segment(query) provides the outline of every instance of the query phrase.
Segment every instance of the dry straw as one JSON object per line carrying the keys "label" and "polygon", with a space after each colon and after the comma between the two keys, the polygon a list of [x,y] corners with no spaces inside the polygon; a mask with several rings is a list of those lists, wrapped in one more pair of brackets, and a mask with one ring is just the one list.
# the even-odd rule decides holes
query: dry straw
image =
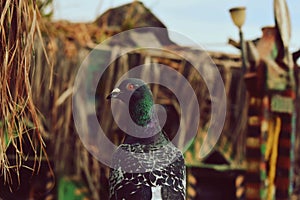
{"label": "dry straw", "polygon": [[[13,176],[17,176],[18,181],[20,181],[19,172],[21,168],[27,168],[34,172],[39,169],[39,165],[43,155],[48,160],[45,151],[44,143],[41,136],[42,128],[37,111],[33,102],[32,95],[29,72],[32,67],[32,60],[34,56],[34,45],[35,35],[40,36],[39,25],[40,14],[35,1],[0,0],[0,8],[1,12],[0,21],[0,37],[1,41],[0,50],[0,60],[1,64],[0,71],[0,93],[1,91],[0,102],[1,106],[0,113],[0,177],[4,177],[6,183],[12,184]],[[31,167],[25,164],[28,159],[33,159]]]}

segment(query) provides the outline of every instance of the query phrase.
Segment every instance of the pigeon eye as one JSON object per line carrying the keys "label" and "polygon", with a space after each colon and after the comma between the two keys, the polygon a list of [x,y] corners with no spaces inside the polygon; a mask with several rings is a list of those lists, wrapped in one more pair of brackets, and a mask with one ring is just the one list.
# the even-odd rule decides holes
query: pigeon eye
{"label": "pigeon eye", "polygon": [[130,91],[132,91],[136,88],[135,85],[131,84],[130,82],[128,85],[127,83],[127,89]]}

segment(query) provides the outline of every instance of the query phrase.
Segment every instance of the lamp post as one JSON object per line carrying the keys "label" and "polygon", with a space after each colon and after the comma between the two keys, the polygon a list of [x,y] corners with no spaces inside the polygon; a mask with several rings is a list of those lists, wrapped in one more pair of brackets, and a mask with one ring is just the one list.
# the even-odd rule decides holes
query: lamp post
{"label": "lamp post", "polygon": [[[246,58],[244,41],[243,36],[242,27],[245,21],[246,13],[246,8],[244,7],[236,7],[229,9],[230,13],[233,23],[237,26],[239,30],[240,40],[240,45],[242,64],[242,72],[237,83],[236,90],[236,94],[235,99],[232,99],[234,104],[235,104],[233,111],[232,109],[233,118],[236,123],[235,127],[234,127],[233,131],[246,130],[246,127],[242,127],[242,120],[245,116],[244,115],[245,113],[243,112],[244,108],[248,106],[246,102],[247,102],[246,87],[244,77],[244,75],[246,71]],[[238,152],[244,152],[241,154],[245,155],[246,137],[246,131],[242,131],[239,133],[239,144],[237,148]]]}
{"label": "lamp post", "polygon": [[229,9],[232,20],[236,26],[237,26],[239,30],[240,40],[240,45],[242,60],[242,69],[243,75],[246,71],[246,62],[245,47],[244,40],[243,36],[242,27],[245,21],[246,15],[246,8],[244,7],[237,7]]}

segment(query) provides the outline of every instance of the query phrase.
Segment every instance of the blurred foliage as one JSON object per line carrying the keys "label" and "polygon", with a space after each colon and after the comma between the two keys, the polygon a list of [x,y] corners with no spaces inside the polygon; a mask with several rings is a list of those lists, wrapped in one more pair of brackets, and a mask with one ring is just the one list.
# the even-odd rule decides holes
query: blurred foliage
{"label": "blurred foliage", "polygon": [[58,199],[64,200],[62,199],[77,200],[83,200],[92,198],[89,195],[89,190],[87,186],[86,186],[84,182],[80,181],[80,179],[72,177],[63,177],[59,180],[58,191]]}
{"label": "blurred foliage", "polygon": [[53,0],[38,0],[36,3],[39,10],[42,16],[42,17],[47,18],[52,18],[54,11]]}

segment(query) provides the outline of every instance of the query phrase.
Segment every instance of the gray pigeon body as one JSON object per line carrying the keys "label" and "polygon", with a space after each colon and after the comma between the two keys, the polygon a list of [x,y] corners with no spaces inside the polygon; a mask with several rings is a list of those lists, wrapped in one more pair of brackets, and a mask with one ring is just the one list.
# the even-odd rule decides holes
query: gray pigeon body
{"label": "gray pigeon body", "polygon": [[130,116],[134,123],[144,128],[131,131],[136,132],[134,136],[129,133],[125,136],[124,142],[117,149],[112,158],[112,166],[109,179],[110,195],[111,200],[152,200],[184,200],[185,196],[186,174],[184,160],[181,152],[170,141],[161,129],[159,125],[157,116],[153,108],[153,99],[151,91],[145,83],[139,79],[125,79],[107,98],[117,98],[126,103],[129,107]]}

